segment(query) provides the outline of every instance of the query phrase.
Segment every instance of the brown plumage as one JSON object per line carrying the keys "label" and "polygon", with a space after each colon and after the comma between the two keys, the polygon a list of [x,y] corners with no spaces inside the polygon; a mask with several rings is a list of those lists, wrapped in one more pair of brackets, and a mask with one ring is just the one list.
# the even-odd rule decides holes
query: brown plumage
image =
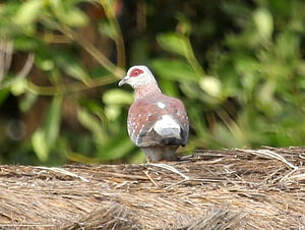
{"label": "brown plumage", "polygon": [[128,113],[128,133],[131,139],[136,145],[142,149],[147,156],[148,161],[173,160],[177,160],[175,153],[177,149],[180,145],[184,146],[187,142],[189,129],[189,124],[186,111],[182,102],[178,99],[170,97],[161,93],[157,83],[149,69],[145,66],[134,66],[129,69],[127,76],[120,81],[119,86],[126,83],[131,85],[135,90],[135,101],[131,106]]}

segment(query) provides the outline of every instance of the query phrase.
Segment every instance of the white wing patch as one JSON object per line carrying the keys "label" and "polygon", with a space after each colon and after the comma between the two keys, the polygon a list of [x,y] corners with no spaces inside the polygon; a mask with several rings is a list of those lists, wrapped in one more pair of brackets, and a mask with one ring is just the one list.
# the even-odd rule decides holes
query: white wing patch
{"label": "white wing patch", "polygon": [[163,109],[167,106],[165,104],[161,102],[157,102],[157,106],[162,109]]}
{"label": "white wing patch", "polygon": [[163,115],[160,120],[159,120],[154,124],[153,128],[160,136],[167,137],[173,137],[180,138],[180,125],[169,115]]}

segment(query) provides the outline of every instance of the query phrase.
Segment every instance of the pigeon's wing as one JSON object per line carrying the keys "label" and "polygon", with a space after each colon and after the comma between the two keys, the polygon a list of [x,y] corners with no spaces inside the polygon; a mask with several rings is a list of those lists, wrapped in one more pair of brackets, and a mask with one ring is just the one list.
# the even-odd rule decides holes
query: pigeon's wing
{"label": "pigeon's wing", "polygon": [[183,103],[179,100],[162,95],[158,98],[142,100],[138,100],[130,107],[128,115],[128,132],[131,139],[137,146],[142,147],[162,145],[185,145],[187,141],[189,128],[187,115]]}
{"label": "pigeon's wing", "polygon": [[138,100],[133,103],[129,110],[128,117],[128,133],[131,139],[137,146],[142,147],[160,145],[161,141],[161,137],[155,132],[154,133],[153,127],[156,121],[160,119],[161,116],[157,106],[152,103],[147,103],[142,100]]}
{"label": "pigeon's wing", "polygon": [[189,121],[187,113],[183,103],[178,99],[174,98],[169,98],[171,99],[170,102],[171,114],[173,114],[174,119],[178,121],[181,128],[181,132],[182,144],[183,146],[186,145],[188,139],[189,133]]}

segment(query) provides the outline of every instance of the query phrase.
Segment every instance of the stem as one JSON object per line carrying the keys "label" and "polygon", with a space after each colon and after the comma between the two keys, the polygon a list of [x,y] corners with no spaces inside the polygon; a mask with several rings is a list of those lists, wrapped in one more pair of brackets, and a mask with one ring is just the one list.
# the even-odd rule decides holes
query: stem
{"label": "stem", "polygon": [[185,54],[186,54],[186,58],[192,67],[197,73],[200,76],[205,76],[205,72],[199,63],[196,57],[195,56],[194,52],[191,45],[190,41],[188,37],[185,37],[186,44],[187,48]]}
{"label": "stem", "polygon": [[115,41],[117,52],[117,58],[118,66],[122,67],[124,68],[126,64],[125,60],[126,60],[125,48],[122,33],[119,24],[116,18],[113,19],[114,26],[116,30],[117,34],[117,36],[115,36]]}
{"label": "stem", "polygon": [[113,26],[116,32],[114,39],[115,45],[116,45],[117,55],[117,62],[119,67],[125,67],[125,61],[126,59],[124,42],[122,34],[119,23],[116,17],[114,10],[113,3],[112,5],[109,1],[101,0],[98,2],[103,6],[107,18]]}
{"label": "stem", "polygon": [[63,85],[65,84],[54,86],[39,86],[28,80],[27,83],[27,87],[30,92],[34,94],[42,95],[47,96],[51,96],[65,94],[89,89],[105,85],[112,83],[116,81],[112,76],[107,76],[105,77],[92,80],[86,85],[80,84],[82,83],[71,83],[68,85]]}
{"label": "stem", "polygon": [[80,36],[68,27],[64,25],[60,25],[58,29],[65,35],[71,39],[79,43],[80,46],[85,50],[92,56],[102,65],[117,78],[119,79],[123,77],[125,73],[125,72],[122,68],[118,67],[117,67],[93,45],[82,37]]}

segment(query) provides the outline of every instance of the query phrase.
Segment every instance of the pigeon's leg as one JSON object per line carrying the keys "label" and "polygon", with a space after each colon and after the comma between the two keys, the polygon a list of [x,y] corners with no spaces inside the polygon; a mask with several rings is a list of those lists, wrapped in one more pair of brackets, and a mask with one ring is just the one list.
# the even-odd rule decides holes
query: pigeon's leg
{"label": "pigeon's leg", "polygon": [[168,146],[164,147],[164,151],[163,155],[162,153],[163,157],[162,159],[168,161],[177,161],[178,159],[176,155],[176,151],[178,147],[179,146],[174,146],[175,145],[171,146]]}
{"label": "pigeon's leg", "polygon": [[161,160],[162,160],[162,153],[158,147],[153,146],[151,147],[146,147],[142,148],[142,149],[146,156],[147,162],[151,163],[152,162],[157,162]]}
{"label": "pigeon's leg", "polygon": [[177,151],[178,146],[172,145],[165,146],[167,145],[163,146],[156,146],[146,147],[142,148],[142,149],[146,156],[147,160],[147,162],[157,162],[162,160],[169,161],[175,161],[177,160],[177,156],[175,155],[176,149]]}
{"label": "pigeon's leg", "polygon": [[146,163],[152,163],[153,162],[150,157],[146,155]]}

